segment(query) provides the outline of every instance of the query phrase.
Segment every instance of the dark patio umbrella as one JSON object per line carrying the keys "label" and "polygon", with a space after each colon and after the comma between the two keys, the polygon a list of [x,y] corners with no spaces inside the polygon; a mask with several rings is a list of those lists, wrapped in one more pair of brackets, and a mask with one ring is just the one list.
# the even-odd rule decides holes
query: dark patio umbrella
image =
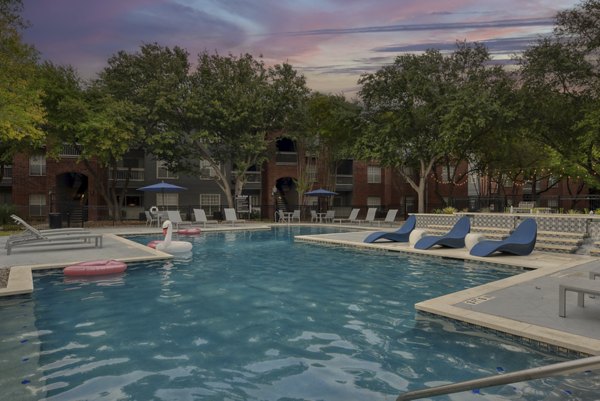
{"label": "dark patio umbrella", "polygon": [[162,181],[158,183],[147,186],[142,187],[136,189],[140,191],[151,192],[158,192],[162,193],[163,207],[164,209],[164,192],[177,192],[182,191],[187,189],[187,188],[172,184]]}
{"label": "dark patio umbrella", "polygon": [[320,188],[315,190],[309,191],[304,194],[307,196],[312,196],[325,197],[338,195],[338,193],[330,191],[325,189]]}
{"label": "dark patio umbrella", "polygon": [[323,198],[331,197],[337,195],[338,195],[338,193],[324,189],[320,188],[318,189],[306,192],[304,195],[309,196],[315,196],[319,198],[318,207],[319,212],[323,209],[321,203],[320,199]]}

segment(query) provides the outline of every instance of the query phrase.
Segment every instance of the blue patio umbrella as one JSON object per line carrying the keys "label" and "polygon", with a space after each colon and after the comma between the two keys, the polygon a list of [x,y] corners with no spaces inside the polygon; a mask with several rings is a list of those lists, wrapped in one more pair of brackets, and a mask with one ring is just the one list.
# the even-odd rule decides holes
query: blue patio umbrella
{"label": "blue patio umbrella", "polygon": [[322,209],[320,198],[332,197],[333,196],[338,195],[338,193],[321,188],[315,190],[309,191],[304,194],[306,196],[314,196],[319,197],[319,201],[318,210],[321,211]]}
{"label": "blue patio umbrella", "polygon": [[307,196],[315,196],[322,197],[333,196],[338,195],[338,193],[324,189],[320,188],[315,190],[309,191],[304,194]]}
{"label": "blue patio umbrella", "polygon": [[172,184],[161,181],[162,182],[150,185],[139,188],[136,189],[140,191],[151,192],[158,192],[162,193],[163,206],[164,208],[164,192],[179,192],[187,189],[187,188]]}

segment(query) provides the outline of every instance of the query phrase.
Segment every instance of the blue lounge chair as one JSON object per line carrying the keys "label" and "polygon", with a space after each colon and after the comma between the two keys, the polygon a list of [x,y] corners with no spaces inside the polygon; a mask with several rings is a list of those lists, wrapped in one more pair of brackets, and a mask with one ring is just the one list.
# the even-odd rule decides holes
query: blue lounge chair
{"label": "blue lounge chair", "polygon": [[509,253],[515,255],[522,256],[530,254],[533,250],[535,246],[537,234],[537,222],[533,219],[529,218],[524,220],[513,232],[509,237],[501,241],[491,240],[482,241],[478,243],[471,249],[470,254],[474,256],[486,257],[495,252]]}
{"label": "blue lounge chair", "polygon": [[393,232],[380,231],[371,233],[364,239],[363,243],[372,243],[380,239],[386,239],[390,241],[397,242],[408,242],[410,234],[416,226],[416,218],[413,214],[407,218],[407,219],[403,225],[397,230]]}
{"label": "blue lounge chair", "polygon": [[425,250],[437,245],[444,247],[455,248],[461,248],[465,246],[465,238],[470,230],[470,220],[468,216],[464,216],[459,219],[447,234],[440,236],[426,236],[420,239],[414,246],[415,249],[420,249]]}

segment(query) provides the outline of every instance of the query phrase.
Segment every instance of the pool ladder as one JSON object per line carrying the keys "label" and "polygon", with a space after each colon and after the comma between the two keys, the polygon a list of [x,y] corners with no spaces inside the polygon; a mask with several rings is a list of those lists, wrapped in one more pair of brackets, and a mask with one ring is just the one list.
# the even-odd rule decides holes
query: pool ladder
{"label": "pool ladder", "polygon": [[518,371],[501,375],[493,376],[456,383],[414,391],[407,392],[397,397],[396,401],[405,401],[460,392],[494,386],[526,381],[553,376],[561,374],[567,374],[599,368],[600,368],[600,356],[593,356],[572,361],[563,362],[545,366]]}

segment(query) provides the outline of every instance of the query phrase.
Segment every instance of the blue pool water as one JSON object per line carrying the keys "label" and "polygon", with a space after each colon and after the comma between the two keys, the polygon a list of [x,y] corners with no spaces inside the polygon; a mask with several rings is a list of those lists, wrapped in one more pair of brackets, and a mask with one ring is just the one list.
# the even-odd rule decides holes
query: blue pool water
{"label": "blue pool water", "polygon": [[[431,258],[423,258],[294,242],[293,235],[324,232],[320,229],[294,227],[262,231],[206,234],[190,240],[194,242],[194,253],[181,259],[131,265],[124,275],[99,279],[66,279],[59,271],[35,274],[35,291],[31,297],[18,297],[0,300],[0,385],[6,399],[94,400],[392,400],[403,391],[533,367],[563,360],[559,357],[458,324],[417,314],[412,306],[420,301],[516,274],[516,270]],[[564,379],[540,380],[435,399],[474,400],[530,400],[587,399],[590,386],[585,373]],[[131,238],[143,244],[154,238]]]}

